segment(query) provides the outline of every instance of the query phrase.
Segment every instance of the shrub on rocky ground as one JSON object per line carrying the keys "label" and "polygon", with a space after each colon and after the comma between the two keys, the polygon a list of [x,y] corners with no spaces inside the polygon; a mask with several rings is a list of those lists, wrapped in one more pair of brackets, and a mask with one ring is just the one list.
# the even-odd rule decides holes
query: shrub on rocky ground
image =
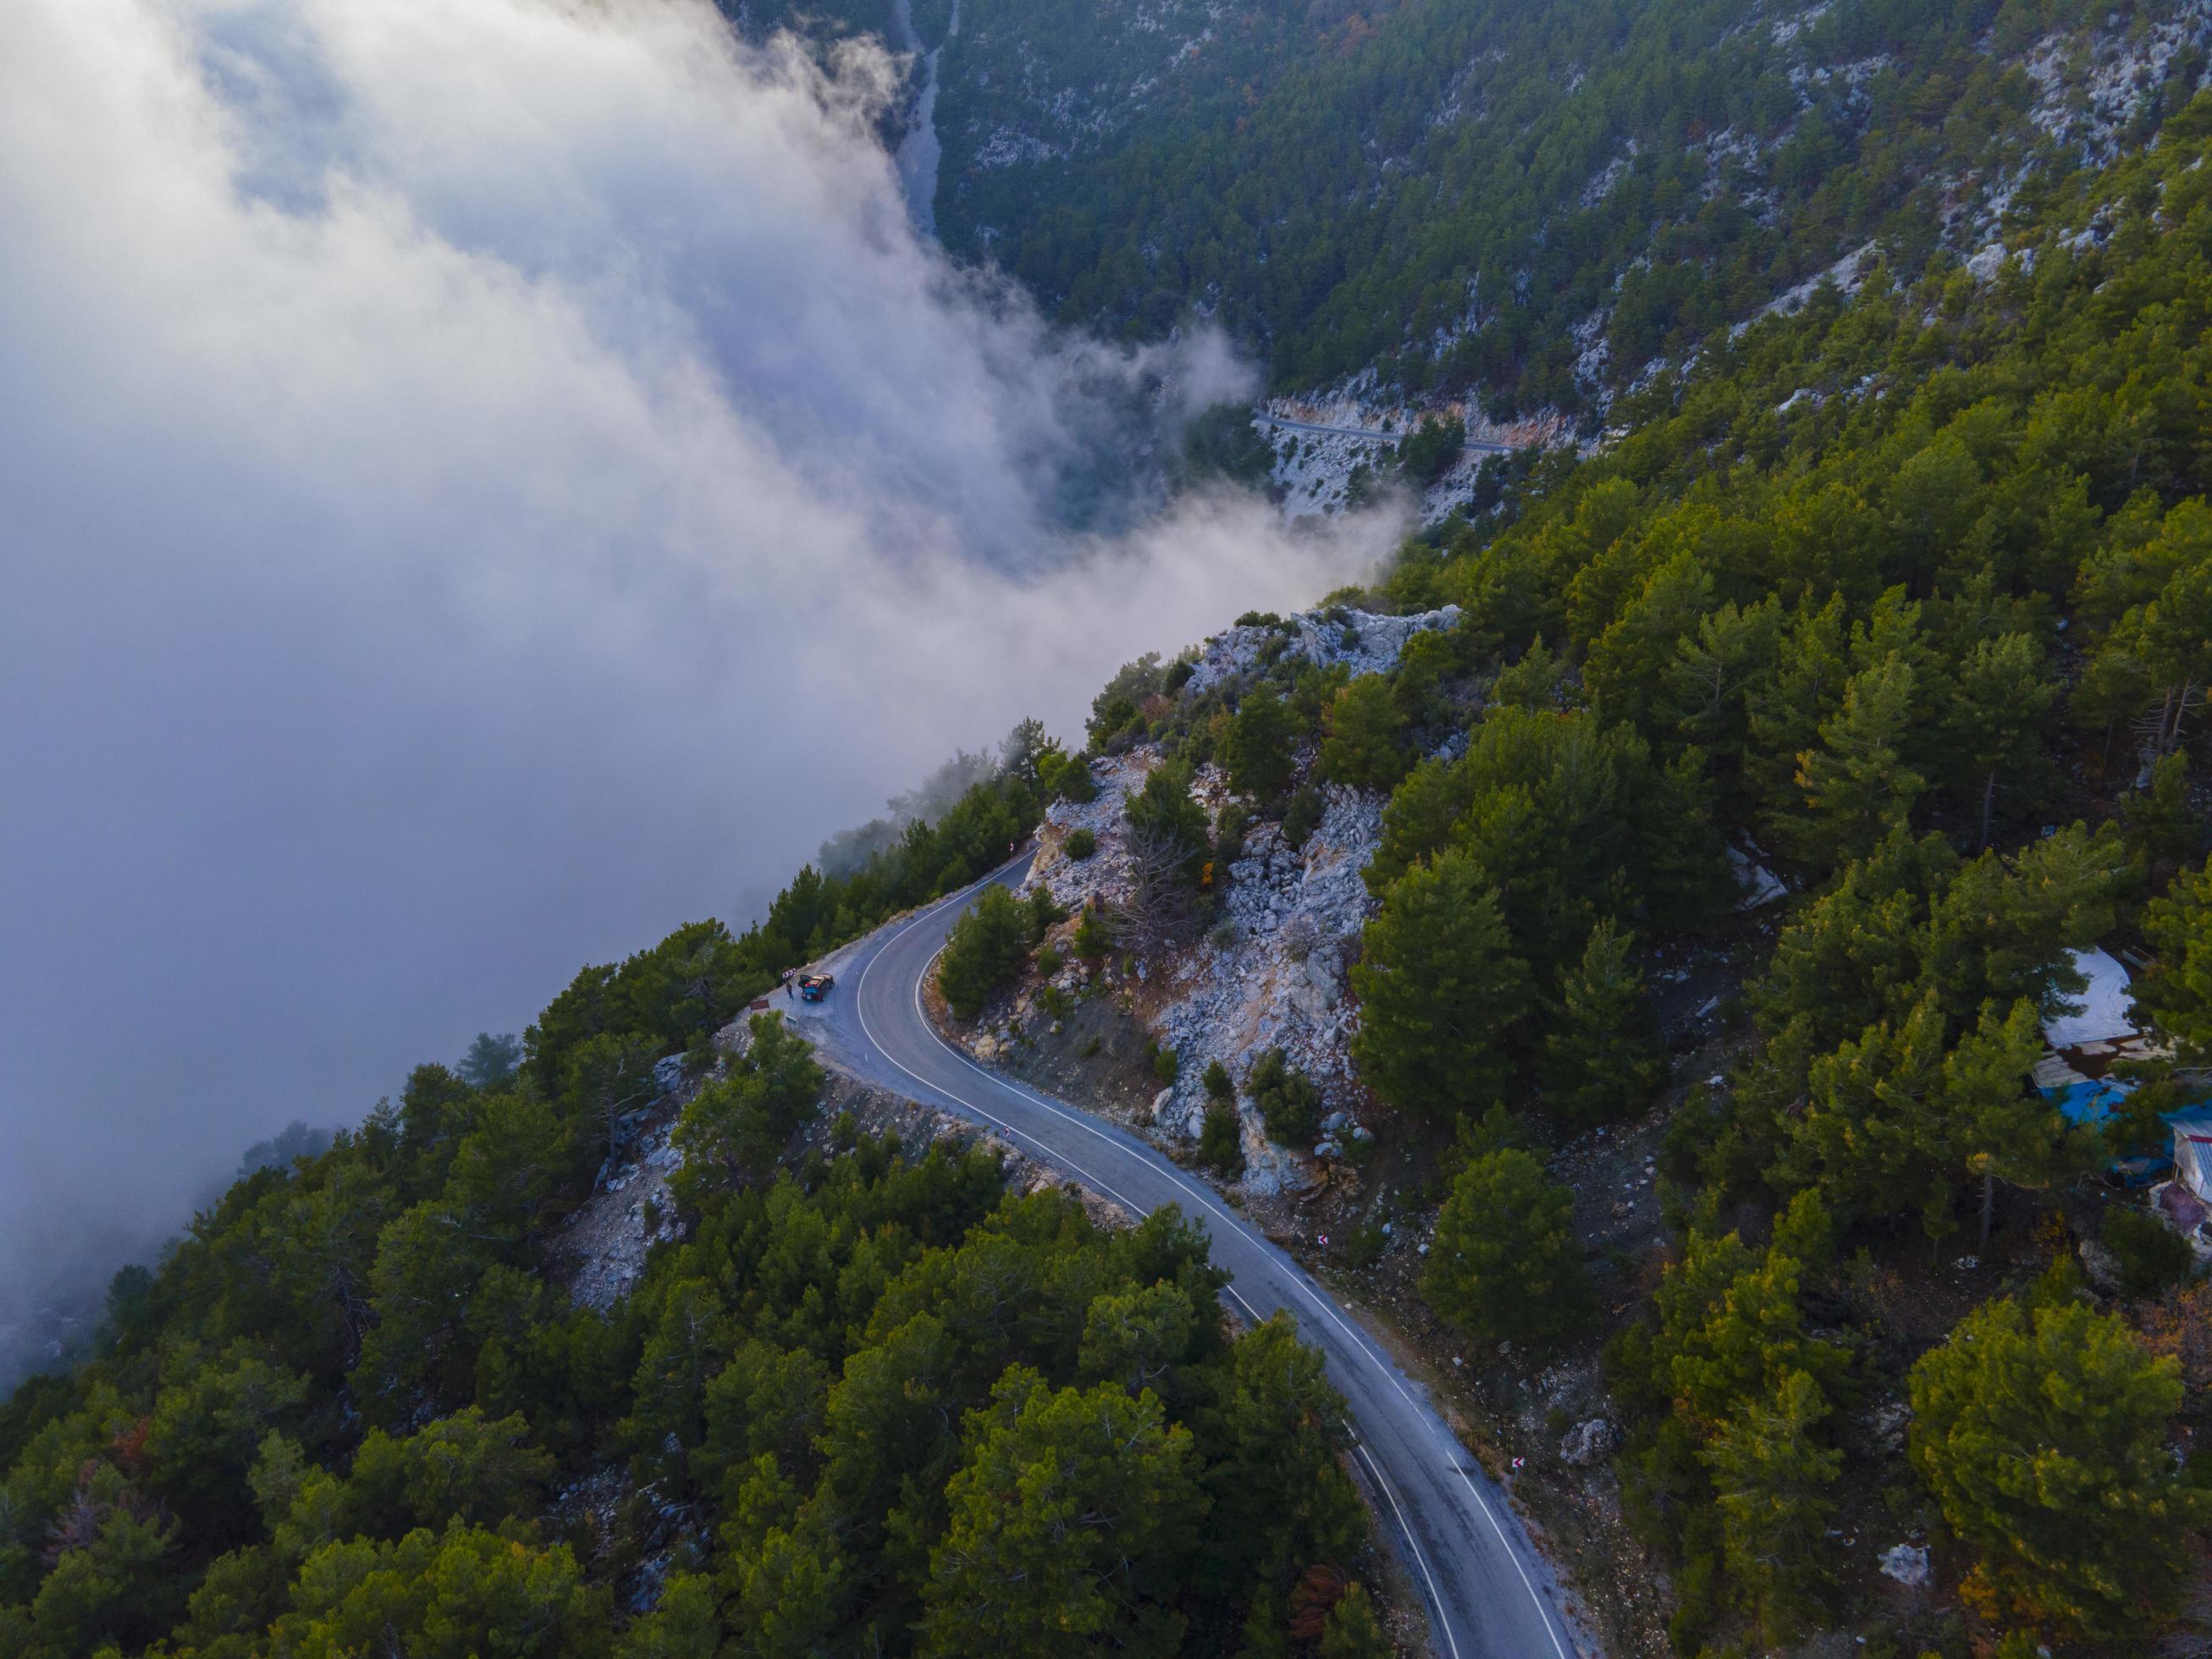
{"label": "shrub on rocky ground", "polygon": [[1290,1066],[1282,1048],[1271,1048],[1258,1060],[1248,1079],[1248,1091],[1261,1112],[1269,1138],[1282,1145],[1309,1144],[1318,1129],[1322,1100],[1312,1080]]}
{"label": "shrub on rocky ground", "polygon": [[1236,1111],[1231,1106],[1218,1104],[1209,1107],[1204,1115],[1199,1145],[1199,1160],[1205,1165],[1227,1176],[1241,1173],[1244,1164],[1241,1132]]}

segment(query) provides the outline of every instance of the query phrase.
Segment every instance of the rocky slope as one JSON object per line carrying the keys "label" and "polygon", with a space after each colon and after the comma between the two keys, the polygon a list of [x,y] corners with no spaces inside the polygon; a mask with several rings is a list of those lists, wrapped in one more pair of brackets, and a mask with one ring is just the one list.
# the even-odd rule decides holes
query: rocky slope
{"label": "rocky slope", "polygon": [[[1195,1143],[1206,1103],[1200,1078],[1209,1060],[1219,1060],[1240,1082],[1262,1053],[1277,1047],[1320,1087],[1327,1108],[1322,1136],[1311,1146],[1281,1148],[1268,1141],[1251,1103],[1239,1100],[1247,1169],[1237,1184],[1247,1198],[1268,1198],[1318,1188],[1353,1145],[1370,1137],[1360,1118],[1373,1109],[1351,1065],[1350,1045],[1358,1022],[1346,977],[1373,905],[1361,876],[1380,839],[1382,797],[1328,786],[1322,820],[1300,848],[1288,845],[1279,823],[1256,823],[1248,833],[1243,855],[1229,866],[1212,927],[1181,950],[1149,961],[1083,962],[1070,951],[1048,985],[1058,995],[1118,997],[1175,1060],[1175,1080],[1158,1091],[1144,1127],[1170,1148]],[[1113,908],[1129,898],[1131,860],[1125,803],[1161,758],[1156,745],[1142,744],[1095,766],[1096,799],[1054,804],[1048,814],[1028,886],[1046,888],[1073,915],[1094,900]],[[1264,645],[1288,635],[1287,653],[1358,675],[1387,671],[1413,634],[1454,625],[1459,612],[1452,607],[1408,617],[1319,612],[1286,619],[1284,627],[1235,627],[1209,641],[1192,667],[1187,694],[1239,684],[1258,674]],[[1052,1030],[1047,985],[1026,985],[963,1035],[985,1060],[1008,1061],[1022,1040]],[[1208,765],[1194,778],[1193,793],[1212,815],[1237,799],[1219,768]],[[1097,850],[1079,861],[1066,855],[1067,839],[1078,828],[1091,831]]]}

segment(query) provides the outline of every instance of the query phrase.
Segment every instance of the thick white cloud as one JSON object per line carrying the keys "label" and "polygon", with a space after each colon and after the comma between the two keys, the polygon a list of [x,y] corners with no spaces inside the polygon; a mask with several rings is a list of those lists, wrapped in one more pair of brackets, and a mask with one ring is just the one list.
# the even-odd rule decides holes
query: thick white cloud
{"label": "thick white cloud", "polygon": [[570,971],[760,890],[959,742],[973,746],[1030,711],[1068,731],[1102,678],[1139,650],[1173,647],[1246,606],[1297,604],[1373,560],[1376,539],[1287,540],[1258,503],[1214,500],[1077,534],[1058,508],[1121,437],[1110,416],[1136,395],[1168,407],[1235,389],[1236,368],[1207,343],[1139,358],[1051,334],[1018,297],[950,266],[908,230],[893,172],[869,131],[895,66],[856,49],[825,76],[794,52],[740,49],[701,0],[12,0],[0,33],[0,1272],[19,1284],[89,1234],[161,1224],[247,1139],[291,1116],[351,1116],[420,1057],[455,1054],[475,1029],[517,1026]]}

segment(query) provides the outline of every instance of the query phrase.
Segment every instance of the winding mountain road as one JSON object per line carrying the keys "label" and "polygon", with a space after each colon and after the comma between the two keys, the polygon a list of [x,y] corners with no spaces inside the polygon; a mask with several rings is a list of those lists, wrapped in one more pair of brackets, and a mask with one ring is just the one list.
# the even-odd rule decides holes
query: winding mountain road
{"label": "winding mountain road", "polygon": [[[1455,1438],[1425,1393],[1304,1270],[1209,1188],[1143,1141],[1097,1118],[984,1067],[939,1036],[921,1005],[921,986],[953,923],[986,884],[980,884],[842,951],[830,963],[838,979],[829,1000],[787,1006],[828,1061],[851,1075],[988,1127],[1072,1180],[1139,1217],[1172,1202],[1209,1230],[1213,1261],[1232,1276],[1226,1295],[1254,1322],[1288,1309],[1305,1340],[1323,1351],[1331,1381],[1346,1399],[1358,1459],[1401,1560],[1427,1601],[1437,1659],[1572,1659],[1585,1652],[1562,1613],[1560,1589],[1498,1488]],[[988,879],[1014,885],[1028,870],[1026,856]]]}

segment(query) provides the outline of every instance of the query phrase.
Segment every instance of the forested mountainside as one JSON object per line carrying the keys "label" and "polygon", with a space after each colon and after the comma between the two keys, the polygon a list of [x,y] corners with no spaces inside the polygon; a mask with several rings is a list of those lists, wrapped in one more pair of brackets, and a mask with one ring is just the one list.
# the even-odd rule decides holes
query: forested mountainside
{"label": "forested mountainside", "polygon": [[[1349,950],[1358,1090],[1324,1096],[1276,1052],[1212,1072],[1192,1156],[1235,1173],[1240,1115],[1328,1168],[1375,1155],[1322,1113],[1349,1104],[1405,1193],[1364,1188],[1367,1260],[1425,1237],[1425,1261],[1401,1267],[1448,1328],[1483,1340],[1500,1387],[1550,1393],[1597,1357],[1625,1515],[1671,1591],[1670,1644],[1680,1653],[1736,1654],[1841,1630],[1880,1654],[2187,1653],[2207,1640],[2202,1543],[2212,1490],[2192,1442],[2212,1412],[2212,1297],[2194,1198],[2147,1207],[2115,1169],[2170,1148],[2164,1114],[2212,1098],[2212,877],[2202,779],[2204,690],[2212,680],[2212,514],[2203,503],[2212,368],[2212,97],[2169,118],[2155,148],[2048,193],[2001,264],[1821,291],[1799,316],[1768,319],[1622,406],[1628,434],[1604,453],[1545,461],[1504,508],[1416,541],[1381,588],[1344,605],[1429,614],[1387,672],[1352,675],[1314,636],[1364,639],[1360,610],[1244,620],[1232,663],[1135,664],[1098,700],[1093,743],[1152,761],[1127,793],[1125,899],[1077,931],[1075,954],[1214,927],[1249,840],[1297,847],[1347,793],[1389,792],[1364,878],[1377,906]],[[2134,1018],[2152,1042],[2091,1066],[2132,1087],[2072,1116],[2031,1080],[2099,945],[2135,963]],[[1723,957],[1743,981],[1669,1086],[1655,1018],[1659,965]],[[1607,1129],[1652,1144],[1665,1232],[1654,1248],[1606,1225],[1646,1178],[1603,1148]],[[1744,915],[1729,849],[1771,860],[1792,896],[1783,911]],[[1193,871],[1179,924],[1165,845]],[[975,962],[957,948],[946,967],[979,1005]],[[1163,1077],[1224,1058],[1180,1053]]]}
{"label": "forested mountainside", "polygon": [[[586,969],[531,1029],[517,1066],[492,1042],[460,1071],[428,1064],[332,1147],[240,1180],[159,1266],[117,1278],[97,1357],[66,1376],[31,1379],[0,1410],[0,1650],[34,1659],[122,1652],[215,1656],[617,1655],[663,1659],[733,1653],[1041,1653],[1089,1645],[1153,1653],[1279,1651],[1294,1635],[1350,1656],[1387,1653],[1373,1601],[1342,1570],[1364,1547],[1366,1514],[1340,1462],[1342,1407],[1286,1322],[1230,1331],[1203,1237],[1171,1212],[1104,1231],[1072,1194],[1012,1176],[1000,1152],[953,1140],[912,1146],[822,1117],[827,1081],[804,1041],[745,1006],[808,947],[969,880],[1034,820],[1037,771],[1082,768],[1024,735],[1007,763],[945,816],[837,881],[805,875],[743,939],[704,922],[621,964]],[[634,1151],[639,1115],[674,1092],[671,1212],[636,1218],[653,1249],[641,1282],[607,1309],[570,1296],[556,1243],[563,1224]]]}
{"label": "forested mountainside", "polygon": [[[1022,1064],[1099,997],[1152,1012],[1164,1138],[1250,1197],[1253,1133],[1332,1207],[1320,1257],[1385,1292],[1415,1290],[1447,1343],[1507,1398],[1596,1404],[1578,1440],[1547,1441],[1540,1409],[1503,1414],[1529,1486],[1623,1515],[1641,1555],[1569,1565],[1665,1587],[1662,1636],[1633,1650],[1731,1655],[1835,1634],[1887,1654],[2188,1653],[2209,1638],[2203,1544],[2212,1494],[2194,1439],[2212,1416],[2212,1249],[2189,1185],[2130,1187],[2179,1145],[2167,1115],[2212,1103],[2212,879],[2203,769],[2204,689],[2212,680],[2212,516],[2204,505],[2212,270],[2212,97],[2169,118],[2154,147],[2050,191],[1997,260],[1824,289],[1621,403],[1617,443],[1540,462],[1500,507],[1417,538],[1380,586],[1299,619],[1255,616],[1186,660],[1133,663],[1098,698],[1089,733],[1112,810],[1054,811],[1050,879],[1085,905],[1033,956],[1013,900],[981,906],[947,951],[942,982],[981,1054]],[[1322,988],[1326,1024],[1284,1017],[1302,1048],[1208,1048],[1186,989],[1214,969],[1288,977],[1251,994],[1276,1009]],[[1304,848],[1325,832],[1336,860],[1362,836],[1371,911],[1352,937],[1292,939]],[[2057,1084],[2040,1079],[2096,949],[2132,966],[2132,1046],[2066,1047]],[[1673,1066],[1656,1017],[1670,982],[1697,970],[1721,989],[1675,1030]],[[1350,1081],[1306,1064],[1334,1057],[1334,960],[1348,967]],[[1380,612],[1420,613],[1373,670]],[[1779,874],[1751,912],[1735,855]],[[1656,1185],[1656,1232],[1615,1224]],[[1246,930],[1285,930],[1255,969]]]}
{"label": "forested mountainside", "polygon": [[[1275,391],[1316,390],[1368,372],[1418,398],[1472,401],[1498,418],[1546,408],[1582,410],[1871,245],[1893,271],[1917,278],[1941,258],[1967,258],[2033,217],[2042,191],[2140,142],[2196,88],[2212,22],[2200,0],[2080,7],[2050,0],[1534,0],[1050,5],[968,0],[940,61],[939,228],[955,252],[998,261],[1073,321],[1155,337],[1195,313],[1213,317],[1264,357]],[[885,28],[861,0],[834,9],[841,27]],[[821,8],[751,8],[761,23]],[[945,34],[916,9],[925,41]]]}

